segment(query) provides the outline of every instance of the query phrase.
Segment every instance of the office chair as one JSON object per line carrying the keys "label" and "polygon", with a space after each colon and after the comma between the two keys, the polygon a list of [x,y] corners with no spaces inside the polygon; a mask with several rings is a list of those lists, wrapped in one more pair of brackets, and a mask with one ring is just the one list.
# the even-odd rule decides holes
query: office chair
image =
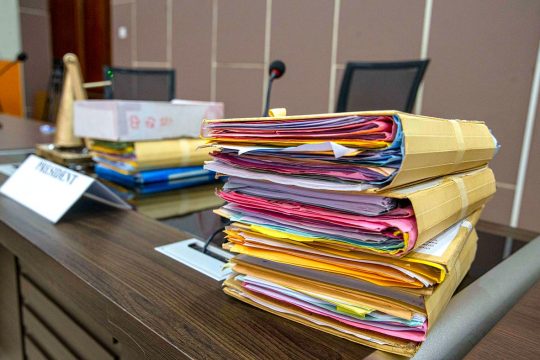
{"label": "office chair", "polygon": [[347,64],[340,90],[336,112],[358,111],[369,110],[399,110],[412,113],[418,89],[429,62],[428,58],[427,60],[399,62],[351,62]]}
{"label": "office chair", "polygon": [[175,98],[175,70],[171,69],[139,69],[123,68],[104,66],[104,78],[111,81],[111,85],[105,87],[104,97],[108,99],[133,100],[169,101]]}

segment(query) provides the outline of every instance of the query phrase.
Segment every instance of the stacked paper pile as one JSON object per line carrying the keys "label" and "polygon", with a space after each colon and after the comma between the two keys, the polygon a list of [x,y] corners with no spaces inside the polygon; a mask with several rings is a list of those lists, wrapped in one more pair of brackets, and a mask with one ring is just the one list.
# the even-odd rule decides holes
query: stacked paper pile
{"label": "stacked paper pile", "polygon": [[96,163],[95,172],[99,177],[121,185],[133,193],[139,195],[147,195],[209,183],[214,181],[214,173],[203,168],[204,161],[210,159],[207,149],[202,149],[198,147],[204,143],[199,139],[180,138],[168,140],[128,142],[118,142],[99,140],[91,140],[90,149]]}
{"label": "stacked paper pile", "polygon": [[492,171],[485,166],[494,155],[498,144],[483,122],[446,120],[394,112],[362,112],[288,117],[206,120],[203,124],[203,136],[217,148],[205,168],[230,177],[218,195],[228,203],[215,212],[232,220],[226,231],[228,242],[225,247],[238,255],[229,263],[235,273],[223,284],[227,294],[275,314],[362,344],[410,357],[414,354],[468,270],[474,258],[477,238],[474,226],[485,203],[495,193],[495,182]]}

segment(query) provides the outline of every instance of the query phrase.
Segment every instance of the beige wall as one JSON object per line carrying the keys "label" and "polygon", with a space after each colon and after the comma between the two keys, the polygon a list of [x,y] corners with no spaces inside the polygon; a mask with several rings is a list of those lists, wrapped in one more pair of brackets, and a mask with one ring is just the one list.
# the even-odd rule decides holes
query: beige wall
{"label": "beige wall", "polygon": [[46,91],[52,69],[52,49],[48,2],[47,0],[19,0],[19,9],[21,28],[22,46],[22,50],[27,53],[28,59],[24,65],[24,75],[27,116],[32,118],[35,96],[38,91]]}
{"label": "beige wall", "polygon": [[[492,164],[498,180],[498,194],[485,211],[484,219],[510,225],[523,139],[540,36],[540,2],[532,0],[477,0],[473,1],[385,0],[112,0],[113,64],[140,67],[174,67],[177,71],[177,96],[182,98],[225,101],[227,117],[258,116],[261,112],[268,65],[271,60],[282,59],[287,65],[287,74],[273,85],[272,107],[286,107],[289,114],[324,112],[334,110],[345,62],[350,61],[415,59],[426,55],[431,59],[418,109],[425,114],[447,117],[485,120],[493,130],[503,147]],[[517,198],[515,209],[521,210],[517,225],[540,232],[540,195],[537,189],[540,184],[540,121],[536,114],[532,141],[522,204]],[[128,28],[128,38],[120,39],[117,33],[120,26]]]}

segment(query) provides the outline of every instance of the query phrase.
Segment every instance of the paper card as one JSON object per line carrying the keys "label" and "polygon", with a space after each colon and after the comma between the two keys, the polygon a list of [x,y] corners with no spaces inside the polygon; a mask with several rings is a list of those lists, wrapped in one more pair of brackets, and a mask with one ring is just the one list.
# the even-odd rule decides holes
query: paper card
{"label": "paper card", "polygon": [[468,229],[472,229],[472,224],[468,220],[464,220],[456,224],[438,236],[426,242],[413,251],[417,253],[421,253],[431,255],[439,257],[445,253],[452,242],[456,237],[461,227],[467,227]]}
{"label": "paper card", "polygon": [[31,154],[17,169],[0,188],[0,192],[30,209],[54,223],[58,222],[61,218],[74,204],[83,195],[94,200],[122,209],[131,209],[129,205],[102,184],[90,177]]}

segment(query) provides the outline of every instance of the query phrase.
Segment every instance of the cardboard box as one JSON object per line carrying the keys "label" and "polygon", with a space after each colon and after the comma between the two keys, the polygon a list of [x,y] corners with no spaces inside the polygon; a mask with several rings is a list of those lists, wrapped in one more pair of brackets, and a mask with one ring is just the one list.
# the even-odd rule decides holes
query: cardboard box
{"label": "cardboard box", "polygon": [[199,137],[201,121],[206,118],[216,118],[223,117],[224,103],[182,100],[174,100],[170,102],[113,100],[84,100],[75,102],[74,109],[74,131],[76,136],[103,140],[118,141],[133,141],[156,140],[183,137]]}

